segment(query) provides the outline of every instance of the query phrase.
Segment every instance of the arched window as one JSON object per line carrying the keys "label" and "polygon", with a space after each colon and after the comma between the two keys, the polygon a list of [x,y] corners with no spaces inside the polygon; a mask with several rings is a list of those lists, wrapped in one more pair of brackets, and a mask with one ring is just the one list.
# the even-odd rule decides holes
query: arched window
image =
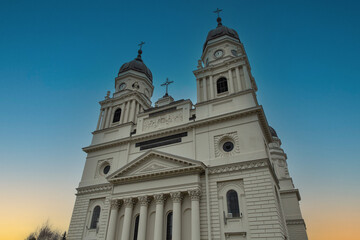
{"label": "arched window", "polygon": [[172,225],[173,221],[173,212],[169,212],[167,216],[166,231],[166,240],[172,240],[172,227],[173,223]]}
{"label": "arched window", "polygon": [[139,219],[140,215],[137,215],[136,219],[135,217],[134,232],[134,238],[132,239],[137,240],[138,236],[139,221]]}
{"label": "arched window", "polygon": [[240,217],[239,203],[238,199],[238,195],[236,191],[234,190],[229,190],[226,195],[227,201],[228,213],[231,213],[232,215],[232,217]]}
{"label": "arched window", "polygon": [[228,86],[227,79],[223,77],[217,80],[217,91],[218,95],[220,93],[227,92],[228,90]]}
{"label": "arched window", "polygon": [[98,221],[99,221],[100,213],[101,209],[100,206],[97,205],[93,210],[92,218],[91,220],[90,229],[96,229]]}
{"label": "arched window", "polygon": [[120,121],[121,113],[121,109],[119,108],[115,111],[113,119],[113,123],[118,122]]}

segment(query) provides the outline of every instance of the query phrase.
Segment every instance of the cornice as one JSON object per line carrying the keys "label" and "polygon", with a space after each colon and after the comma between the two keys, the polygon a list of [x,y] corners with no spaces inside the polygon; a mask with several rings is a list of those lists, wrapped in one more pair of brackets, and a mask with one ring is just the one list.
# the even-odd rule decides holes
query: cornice
{"label": "cornice", "polygon": [[287,221],[286,219],[286,224],[289,225],[304,225],[306,229],[306,225],[304,219],[288,219]]}
{"label": "cornice", "polygon": [[128,125],[132,125],[130,126],[137,125],[133,122],[132,121],[128,122],[117,125],[102,129],[93,131],[92,134],[96,134],[98,133],[110,131],[119,127],[122,127]]}
{"label": "cornice", "polygon": [[104,184],[94,185],[91,186],[83,187],[76,188],[77,192],[76,195],[81,195],[90,193],[99,192],[103,192],[108,191],[112,189],[112,185],[108,183]]}
{"label": "cornice", "polygon": [[269,159],[267,158],[262,158],[264,159],[259,159],[241,162],[234,163],[226,165],[216,166],[207,168],[209,169],[209,174],[218,174],[231,172],[236,171],[240,171],[249,169],[260,168],[267,168],[269,169],[271,174],[277,185],[279,184],[279,181],[275,173],[271,163]]}
{"label": "cornice", "polygon": [[201,120],[197,121],[190,122],[180,125],[169,128],[156,131],[135,136],[131,136],[121,139],[112,141],[105,143],[84,147],[83,151],[87,153],[99,150],[121,145],[129,142],[143,140],[151,138],[156,137],[164,136],[170,133],[175,133],[190,129],[201,126],[236,118],[242,116],[257,114],[268,142],[271,142],[271,136],[264,113],[261,105],[258,106],[230,113],[221,115],[222,116],[216,116]]}
{"label": "cornice", "polygon": [[150,108],[151,106],[145,98],[143,94],[138,92],[139,91],[132,91],[130,92],[125,94],[114,98],[114,97],[103,100],[98,103],[102,106],[103,106],[107,104],[111,104],[120,100],[123,100],[127,98],[131,98],[132,96],[139,97],[137,98],[141,101],[138,102],[142,102],[146,107]]}
{"label": "cornice", "polygon": [[280,195],[291,194],[296,194],[298,201],[302,200],[301,199],[300,193],[298,189],[291,189],[287,190],[280,190]]}
{"label": "cornice", "polygon": [[[244,63],[247,64],[248,62],[246,54],[244,54],[236,57],[232,57],[231,59],[226,60],[223,62],[213,65],[209,65],[209,66],[198,69],[197,69],[193,71],[194,75],[197,75],[202,73],[209,72],[209,74],[205,76],[204,77],[208,76],[208,75],[212,75],[215,70],[223,68],[225,66],[227,66],[226,71],[229,69],[230,64],[232,64],[238,62],[238,65],[232,67],[236,67],[244,65]],[[245,62],[240,62],[240,61],[244,61]]]}

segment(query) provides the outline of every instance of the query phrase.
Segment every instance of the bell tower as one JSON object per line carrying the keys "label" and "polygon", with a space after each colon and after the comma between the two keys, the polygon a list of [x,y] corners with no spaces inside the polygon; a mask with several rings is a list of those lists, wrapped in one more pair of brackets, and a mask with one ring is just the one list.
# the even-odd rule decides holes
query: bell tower
{"label": "bell tower", "polygon": [[154,87],[152,83],[153,77],[151,71],[144,63],[141,56],[142,54],[142,46],[145,42],[141,42],[137,57],[133,60],[122,65],[115,80],[115,91],[112,98],[109,91],[104,100],[100,102],[101,107],[100,114],[96,130],[100,130],[116,126],[122,124],[127,124],[129,123],[136,124],[137,120],[137,114],[151,107],[151,98],[153,93]]}
{"label": "bell tower", "polygon": [[218,14],[217,23],[217,27],[209,32],[203,47],[201,58],[198,62],[197,70],[193,71],[196,77],[197,87],[197,109],[204,108],[204,117],[218,114],[215,111],[216,106],[216,102],[232,99],[232,104],[227,105],[227,110],[223,109],[218,113],[224,113],[228,111],[240,110],[246,108],[258,105],[256,98],[257,87],[254,79],[251,73],[250,65],[243,45],[241,42],[237,32],[233,29],[227,27],[222,24],[222,19],[218,16],[221,10],[219,8],[214,12]]}

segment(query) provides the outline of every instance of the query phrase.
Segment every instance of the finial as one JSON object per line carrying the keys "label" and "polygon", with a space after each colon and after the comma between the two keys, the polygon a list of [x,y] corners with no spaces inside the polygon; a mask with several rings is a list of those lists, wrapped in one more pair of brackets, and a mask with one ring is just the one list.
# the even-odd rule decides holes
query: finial
{"label": "finial", "polygon": [[218,8],[214,11],[215,14],[216,12],[218,16],[217,20],[218,24],[218,26],[221,26],[222,25],[220,16],[220,12],[223,10]]}
{"label": "finial", "polygon": [[146,43],[142,41],[141,40],[140,44],[137,45],[141,47],[139,48],[138,53],[138,58],[142,59],[141,58],[142,50],[142,45],[143,45]]}
{"label": "finial", "polygon": [[162,86],[166,86],[166,94],[163,96],[166,97],[168,96],[168,85],[172,83],[173,83],[173,81],[169,81],[168,77],[167,79],[166,77],[166,82],[160,85]]}

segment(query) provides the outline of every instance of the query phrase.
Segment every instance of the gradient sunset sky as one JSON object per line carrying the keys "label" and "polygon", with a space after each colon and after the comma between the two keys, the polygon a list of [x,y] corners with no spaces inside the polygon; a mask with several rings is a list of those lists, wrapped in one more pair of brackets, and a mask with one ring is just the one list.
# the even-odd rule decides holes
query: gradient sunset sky
{"label": "gradient sunset sky", "polygon": [[57,229],[67,232],[74,204],[76,188],[80,180],[86,156],[81,148],[89,145],[96,126],[100,107],[98,101],[103,100],[107,90],[114,91],[114,79],[121,65],[135,58],[140,40],[147,42],[143,47],[143,60],[153,73],[155,89],[153,103],[164,94],[164,88],[160,87],[167,77],[175,82],[169,88],[169,93],[176,99],[190,99],[196,104],[196,82],[192,71],[196,69],[208,31],[216,27],[216,16],[213,12],[217,7],[222,8],[223,24],[236,30],[247,52],[258,89],[257,95],[259,102],[264,108],[268,121],[276,130],[283,143],[283,147],[288,156],[288,166],[296,187],[300,189],[302,213],[307,225],[309,240],[356,240],[360,239],[360,62],[360,1],[279,1],[257,0],[215,1],[88,1],[51,0],[35,1],[0,0],[0,174],[0,240],[23,239],[47,220]]}

